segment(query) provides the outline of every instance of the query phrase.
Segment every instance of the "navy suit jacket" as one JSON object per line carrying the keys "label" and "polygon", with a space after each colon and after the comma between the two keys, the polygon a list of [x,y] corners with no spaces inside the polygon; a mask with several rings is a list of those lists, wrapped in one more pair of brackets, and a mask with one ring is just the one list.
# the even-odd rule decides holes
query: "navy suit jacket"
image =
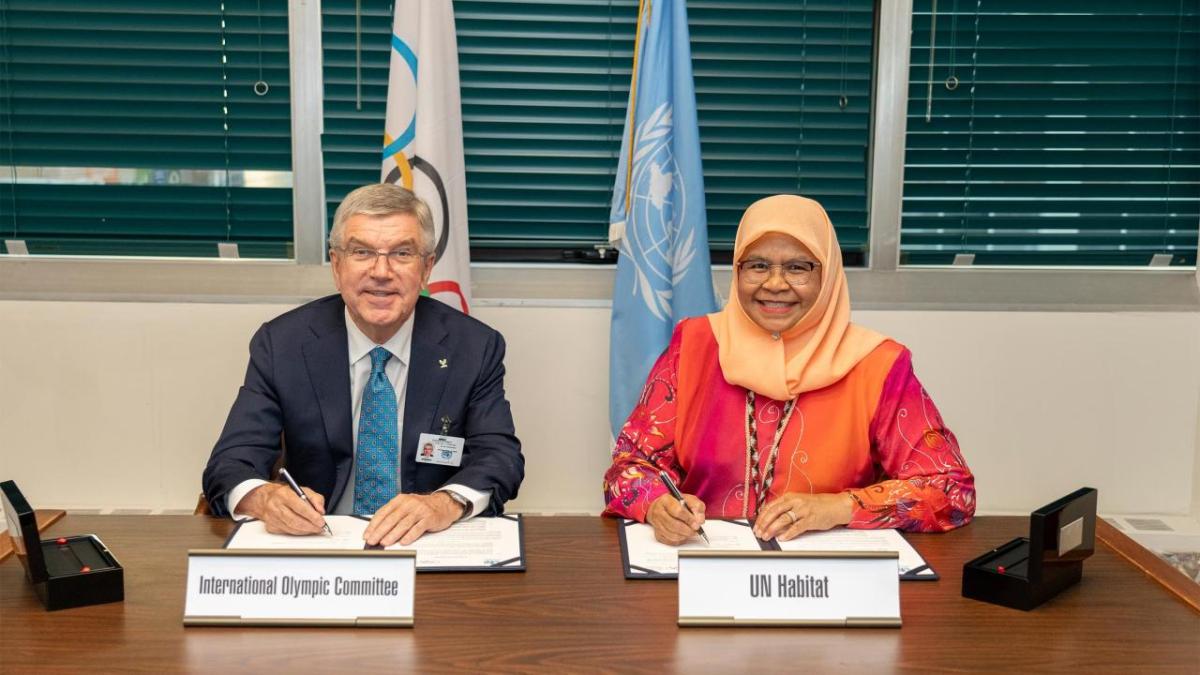
{"label": "navy suit jacket", "polygon": [[[344,302],[338,294],[307,303],[264,324],[252,338],[246,376],[203,474],[203,489],[213,514],[228,515],[226,499],[230,490],[247,479],[266,479],[286,445],[286,467],[298,483],[322,494],[331,510],[354,477],[350,366]],[[516,496],[525,466],[503,386],[505,343],[501,335],[481,322],[423,296],[416,303],[400,449],[402,493],[427,493],[452,482],[492,493],[486,515],[502,514],[504,503]],[[415,462],[419,434],[442,432],[442,417],[450,418],[449,434],[466,439],[461,467],[451,467]]]}

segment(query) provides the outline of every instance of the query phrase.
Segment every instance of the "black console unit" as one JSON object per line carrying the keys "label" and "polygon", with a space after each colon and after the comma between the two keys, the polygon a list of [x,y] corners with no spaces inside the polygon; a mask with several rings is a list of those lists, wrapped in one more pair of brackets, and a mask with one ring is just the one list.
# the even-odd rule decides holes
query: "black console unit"
{"label": "black console unit", "polygon": [[94,535],[80,535],[40,541],[34,511],[13,481],[0,482],[0,494],[14,551],[24,567],[28,579],[47,610],[55,610],[123,600],[123,568],[103,543]]}
{"label": "black console unit", "polygon": [[962,593],[965,597],[1023,610],[1031,610],[1081,579],[1084,560],[1094,553],[1097,499],[1097,491],[1092,488],[1082,488],[1031,513],[1029,538],[1017,538],[966,563],[963,570]]}

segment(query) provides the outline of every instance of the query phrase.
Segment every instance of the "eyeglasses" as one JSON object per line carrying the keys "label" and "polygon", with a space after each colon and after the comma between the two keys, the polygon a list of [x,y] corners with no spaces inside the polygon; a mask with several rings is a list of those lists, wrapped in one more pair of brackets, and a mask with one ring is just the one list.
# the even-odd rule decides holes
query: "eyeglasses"
{"label": "eyeglasses", "polygon": [[766,282],[771,276],[774,269],[779,268],[785,281],[792,286],[805,286],[809,281],[813,272],[821,264],[811,261],[790,261],[779,264],[773,264],[763,260],[746,260],[738,263],[739,277],[744,282],[755,285],[760,285]]}
{"label": "eyeglasses", "polygon": [[413,264],[423,257],[417,248],[404,247],[388,251],[374,249],[363,247],[354,247],[352,248],[340,248],[336,249],[345,255],[351,261],[357,265],[374,266],[378,257],[385,257],[391,267],[403,267]]}

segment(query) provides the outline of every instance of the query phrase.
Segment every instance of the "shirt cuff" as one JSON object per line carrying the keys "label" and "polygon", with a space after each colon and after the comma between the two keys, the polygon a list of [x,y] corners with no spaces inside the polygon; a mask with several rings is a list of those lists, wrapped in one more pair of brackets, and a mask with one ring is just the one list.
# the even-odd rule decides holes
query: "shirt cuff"
{"label": "shirt cuff", "polygon": [[491,490],[481,491],[459,484],[448,484],[435,491],[448,491],[453,492],[467,499],[471,505],[470,511],[464,515],[463,520],[473,517],[487,508],[491,498]]}
{"label": "shirt cuff", "polygon": [[870,496],[866,490],[858,488],[844,490],[851,498],[853,502],[851,520],[846,526],[853,529],[862,529],[887,528],[892,527],[885,520],[881,521],[878,512],[872,509],[869,502]]}
{"label": "shirt cuff", "polygon": [[236,508],[242,499],[253,490],[269,482],[261,479],[249,479],[240,483],[230,490],[227,496],[227,509],[234,521],[240,522],[253,519],[252,517],[244,514],[236,514]]}
{"label": "shirt cuff", "polygon": [[644,498],[636,501],[630,510],[630,518],[643,523],[647,523],[647,517],[650,506],[659,498],[670,493],[662,481],[656,478],[645,480],[642,485]]}

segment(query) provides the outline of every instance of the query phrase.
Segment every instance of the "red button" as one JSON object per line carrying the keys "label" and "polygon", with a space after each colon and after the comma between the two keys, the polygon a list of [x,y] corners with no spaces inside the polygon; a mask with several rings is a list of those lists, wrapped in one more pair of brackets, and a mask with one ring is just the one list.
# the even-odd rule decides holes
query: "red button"
{"label": "red button", "polygon": [[997,570],[1000,574],[1004,574],[1005,572],[1005,567],[1003,566],[998,566]]}
{"label": "red button", "polygon": [[57,545],[64,545],[67,543],[67,539],[63,537],[61,537],[56,540]]}
{"label": "red button", "polygon": [[91,571],[91,569],[89,566],[85,566],[81,568],[81,573],[86,573]]}

